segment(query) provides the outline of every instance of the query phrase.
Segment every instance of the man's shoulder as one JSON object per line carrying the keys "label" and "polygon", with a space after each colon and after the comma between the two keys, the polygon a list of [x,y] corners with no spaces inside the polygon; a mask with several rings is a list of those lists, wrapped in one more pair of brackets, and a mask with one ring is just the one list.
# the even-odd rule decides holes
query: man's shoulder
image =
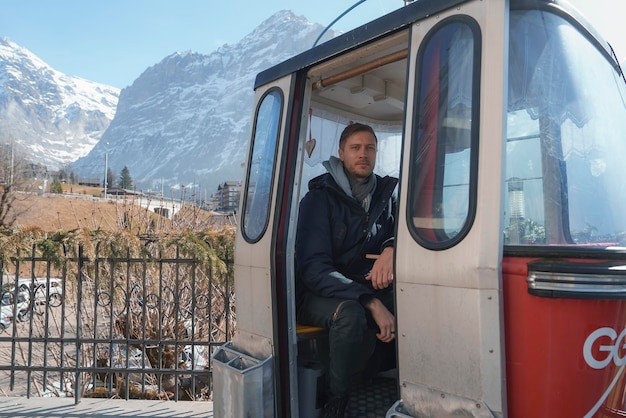
{"label": "man's shoulder", "polygon": [[396,177],[387,175],[383,176],[376,174],[377,180],[380,181],[385,181],[398,182],[398,178]]}
{"label": "man's shoulder", "polygon": [[318,200],[320,195],[327,194],[328,190],[328,177],[331,176],[327,173],[315,177],[308,182],[308,190],[303,199],[302,203],[313,200]]}
{"label": "man's shoulder", "polygon": [[335,201],[342,201],[346,198],[345,194],[336,183],[331,174],[327,173],[324,173],[310,180],[308,184],[308,190],[300,204],[318,207],[321,205],[326,204],[333,205]]}
{"label": "man's shoulder", "polygon": [[329,192],[332,194],[345,194],[336,182],[333,177],[330,173],[325,173],[313,178],[309,181],[308,186],[309,193],[313,191],[323,191],[324,193]]}
{"label": "man's shoulder", "polygon": [[379,175],[375,175],[377,176],[377,184],[384,187],[388,186],[392,186],[394,187],[396,186],[398,182],[398,178],[390,176],[385,176],[383,177]]}
{"label": "man's shoulder", "polygon": [[322,174],[317,176],[311,179],[308,183],[309,190],[311,190],[323,188],[327,187],[329,183],[329,180],[333,177],[328,173],[324,173]]}

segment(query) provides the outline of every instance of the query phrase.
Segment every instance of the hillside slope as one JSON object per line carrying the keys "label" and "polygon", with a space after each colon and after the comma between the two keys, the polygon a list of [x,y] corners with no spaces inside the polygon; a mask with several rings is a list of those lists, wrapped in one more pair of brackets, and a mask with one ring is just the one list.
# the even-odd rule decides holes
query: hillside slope
{"label": "hillside slope", "polygon": [[228,225],[232,227],[235,223],[234,217],[224,214],[209,212],[189,205],[184,208],[171,220],[153,213],[142,207],[131,199],[110,199],[106,200],[93,196],[85,190],[85,194],[66,194],[62,195],[50,194],[41,195],[22,193],[18,194],[12,208],[17,217],[14,226],[27,227],[37,227],[49,232],[60,230],[86,229],[91,230],[117,231],[127,229],[137,234],[164,233],[186,229],[199,230],[210,228],[218,229]]}

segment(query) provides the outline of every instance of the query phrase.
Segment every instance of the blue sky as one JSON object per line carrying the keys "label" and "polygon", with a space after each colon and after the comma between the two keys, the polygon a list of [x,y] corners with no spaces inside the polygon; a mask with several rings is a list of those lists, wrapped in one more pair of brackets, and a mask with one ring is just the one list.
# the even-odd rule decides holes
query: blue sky
{"label": "blue sky", "polygon": [[[19,45],[28,49],[56,69],[67,74],[122,88],[128,86],[146,69],[174,52],[188,50],[208,54],[225,43],[235,43],[278,10],[289,9],[311,21],[327,25],[358,0],[315,0],[311,1],[291,0],[232,0],[228,1],[206,0],[114,0],[98,1],[76,0],[13,0],[3,2],[0,12],[0,37],[7,37]],[[572,4],[585,14],[605,38],[611,42],[621,61],[626,58],[625,2],[616,0],[570,0]],[[332,29],[347,30],[403,6],[403,0],[366,0],[335,25]]]}

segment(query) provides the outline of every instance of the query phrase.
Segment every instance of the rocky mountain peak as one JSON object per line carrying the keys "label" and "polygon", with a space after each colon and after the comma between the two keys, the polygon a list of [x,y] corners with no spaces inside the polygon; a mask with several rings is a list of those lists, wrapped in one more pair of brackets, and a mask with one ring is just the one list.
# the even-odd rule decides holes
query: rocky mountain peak
{"label": "rocky mountain peak", "polygon": [[107,153],[109,168],[118,173],[124,166],[128,167],[138,189],[165,190],[183,185],[191,185],[212,194],[224,181],[237,181],[242,179],[242,165],[247,153],[247,144],[253,107],[253,83],[257,73],[311,47],[323,27],[295,15],[290,11],[280,11],[266,20],[236,44],[226,44],[208,55],[188,51],[173,53],[144,71],[134,83],[121,92],[116,116],[100,141],[87,156],[78,160],[74,166],[82,177],[101,177],[103,172],[102,162]]}
{"label": "rocky mountain peak", "polygon": [[0,143],[13,142],[18,152],[23,153],[28,160],[43,165],[52,170],[59,169],[82,156],[87,155],[103,134],[114,117],[119,95],[119,89],[61,73],[48,65],[34,54],[5,37],[0,42]]}

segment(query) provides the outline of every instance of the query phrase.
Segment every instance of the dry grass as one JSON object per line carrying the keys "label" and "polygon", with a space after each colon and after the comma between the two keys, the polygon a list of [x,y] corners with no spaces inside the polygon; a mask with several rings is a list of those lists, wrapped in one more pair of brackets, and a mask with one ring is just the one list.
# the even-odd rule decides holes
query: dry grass
{"label": "dry grass", "polygon": [[14,226],[37,227],[45,231],[69,230],[78,229],[114,231],[128,229],[137,234],[169,232],[182,229],[201,230],[205,228],[218,229],[226,225],[233,226],[234,222],[233,217],[204,210],[188,205],[178,212],[172,220],[158,215],[142,207],[132,198],[110,197],[106,200],[101,198],[102,189],[93,187],[64,185],[64,195],[51,194],[17,193],[12,209],[18,215]]}
{"label": "dry grass", "polygon": [[57,230],[69,230],[79,228],[98,229],[108,225],[115,225],[115,206],[107,204],[74,198],[38,196],[34,195],[21,195],[14,204],[14,208],[18,215],[15,225],[24,226],[36,226],[48,231]]}
{"label": "dry grass", "polygon": [[93,230],[100,229],[110,231],[116,231],[122,228],[121,222],[125,217],[120,214],[125,213],[133,215],[138,221],[142,219],[145,223],[154,217],[160,217],[128,201],[110,202],[88,196],[82,197],[76,197],[48,195],[20,194],[12,207],[18,215],[15,226],[38,227],[46,231],[67,230],[82,228]]}

